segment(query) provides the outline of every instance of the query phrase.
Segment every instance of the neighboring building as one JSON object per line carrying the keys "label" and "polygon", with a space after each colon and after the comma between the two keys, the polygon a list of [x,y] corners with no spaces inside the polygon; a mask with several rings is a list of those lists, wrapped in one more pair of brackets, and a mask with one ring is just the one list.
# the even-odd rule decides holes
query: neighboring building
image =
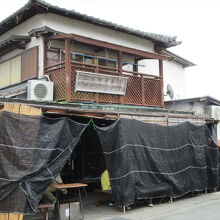
{"label": "neighboring building", "polygon": [[[158,107],[164,107],[164,93],[166,93],[166,85],[171,84],[175,91],[176,97],[184,97],[184,67],[195,65],[194,64],[168,51],[167,48],[178,45],[182,42],[176,41],[176,37],[172,37],[156,34],[138,31],[102,20],[75,12],[53,6],[43,1],[37,0],[30,0],[26,5],[9,17],[4,20],[0,23],[0,96],[26,98],[27,80],[41,78],[44,74],[49,75],[50,79],[54,82],[54,100],[66,100],[69,102],[89,102],[119,104],[123,104]],[[75,91],[77,71],[92,72],[105,75],[105,77],[101,77],[103,81],[115,79],[107,76],[127,77],[127,81],[123,85],[127,85],[125,94],[117,93],[110,88],[111,91],[104,93],[94,85],[93,91],[88,92],[88,89]],[[94,74],[93,79],[98,76]],[[83,75],[80,77],[89,77]]]}
{"label": "neighboring building", "polygon": [[[196,115],[214,119],[217,124],[220,119],[220,101],[216,99],[209,96],[203,96],[201,97],[192,98],[184,99],[180,99],[176,100],[168,101],[165,102],[165,107],[170,111],[180,111],[191,112],[195,114]],[[217,137],[220,147],[220,124],[218,124],[217,127]]]}
{"label": "neighboring building", "polygon": [[[195,66],[195,64],[181,57],[174,53],[167,50],[162,50],[161,53],[168,56],[171,56],[172,59],[168,61],[164,61],[164,88],[166,89],[168,84],[170,84],[172,86],[174,93],[174,99],[186,98],[186,75],[185,68],[193,66]],[[169,96],[165,96],[165,100],[170,100],[170,98]],[[166,90],[163,91],[166,93]]]}

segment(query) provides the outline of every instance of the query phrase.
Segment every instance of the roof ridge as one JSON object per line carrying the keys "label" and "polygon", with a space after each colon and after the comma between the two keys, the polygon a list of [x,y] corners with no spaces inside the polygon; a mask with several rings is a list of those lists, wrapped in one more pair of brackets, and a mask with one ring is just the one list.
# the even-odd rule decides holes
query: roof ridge
{"label": "roof ridge", "polygon": [[[122,32],[129,34],[149,40],[153,41],[153,42],[161,45],[165,48],[181,44],[181,42],[176,40],[177,36],[171,36],[142,31],[115,23],[91,16],[84,14],[80,13],[73,9],[69,10],[65,8],[62,8],[58,6],[55,6],[43,0],[29,0],[26,4],[14,13],[5,19],[0,22],[0,36],[12,28],[24,21],[28,19],[35,14],[40,13],[44,13],[44,9],[49,12],[67,16],[71,18],[87,22],[93,24],[97,25],[117,31]],[[30,10],[33,15],[28,15],[24,16],[26,10]],[[35,5],[43,7],[42,11],[36,7],[30,8]],[[6,28],[6,24],[10,24],[7,26]],[[20,12],[22,14],[19,16]],[[23,15],[23,20],[22,18]]]}

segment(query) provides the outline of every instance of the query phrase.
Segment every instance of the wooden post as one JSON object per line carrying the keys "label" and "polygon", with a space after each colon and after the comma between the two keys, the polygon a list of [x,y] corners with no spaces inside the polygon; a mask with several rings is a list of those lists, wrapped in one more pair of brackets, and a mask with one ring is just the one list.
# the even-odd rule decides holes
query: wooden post
{"label": "wooden post", "polygon": [[141,75],[141,87],[142,101],[142,105],[146,106],[145,105],[145,94],[144,81],[144,77],[145,76]]}
{"label": "wooden post", "polygon": [[[122,64],[123,66],[122,59],[122,51],[118,51],[118,62],[119,76],[120,76],[124,75],[122,73]],[[120,104],[124,104],[124,96],[121,95],[120,98]]]}
{"label": "wooden post", "polygon": [[49,219],[48,212],[48,208],[45,208],[45,220],[48,220]]}
{"label": "wooden post", "polygon": [[125,214],[126,209],[124,205],[123,208],[123,214]]}
{"label": "wooden post", "polygon": [[118,51],[118,64],[119,74],[121,77],[122,73],[122,64],[123,66],[122,59],[122,52],[120,51]]}
{"label": "wooden post", "polygon": [[133,65],[133,70],[134,72],[138,72],[138,64],[137,66],[139,59],[135,58],[135,63],[133,63],[137,65]]}
{"label": "wooden post", "polygon": [[[97,91],[95,94],[95,99],[96,103],[99,103],[99,94]],[[95,66],[96,64],[95,69],[95,73],[99,73],[99,70],[97,64],[98,66],[98,62],[96,62]]]}
{"label": "wooden post", "polygon": [[164,93],[163,89],[164,91],[163,78],[163,60],[159,60],[159,73],[161,77],[161,105],[163,109],[164,107]]}
{"label": "wooden post", "polygon": [[82,154],[81,167],[82,171],[81,169],[82,176],[81,176],[83,180],[85,177],[85,145],[82,145],[83,149]]}
{"label": "wooden post", "polygon": [[70,53],[70,39],[65,39],[65,77],[66,95],[66,99],[69,103],[71,100],[71,70]]}
{"label": "wooden post", "polygon": [[44,41],[43,49],[44,51],[43,52],[44,56],[43,60],[44,58],[43,63],[44,61],[43,66],[43,71],[45,75],[46,73],[45,69],[47,65],[47,39],[45,36]]}

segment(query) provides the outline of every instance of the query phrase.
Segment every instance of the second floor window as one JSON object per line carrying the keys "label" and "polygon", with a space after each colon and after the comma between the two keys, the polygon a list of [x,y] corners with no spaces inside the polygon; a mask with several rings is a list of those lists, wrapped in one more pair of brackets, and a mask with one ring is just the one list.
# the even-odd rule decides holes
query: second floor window
{"label": "second floor window", "polygon": [[47,66],[50,66],[60,62],[60,55],[59,50],[48,50],[47,53]]}
{"label": "second floor window", "polygon": [[112,59],[105,58],[99,57],[97,57],[98,61],[98,65],[103,66],[112,67],[113,68],[117,68],[117,61]]}
{"label": "second floor window", "polygon": [[25,51],[18,55],[0,63],[0,88],[15,84],[29,79],[36,78],[38,74],[38,47],[34,47],[30,49]]}

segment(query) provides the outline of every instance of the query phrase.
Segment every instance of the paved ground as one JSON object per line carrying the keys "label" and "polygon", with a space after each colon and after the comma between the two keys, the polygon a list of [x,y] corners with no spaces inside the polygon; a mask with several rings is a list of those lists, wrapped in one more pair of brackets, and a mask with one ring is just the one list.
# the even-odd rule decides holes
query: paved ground
{"label": "paved ground", "polygon": [[[192,198],[179,199],[179,200],[172,203],[167,203],[155,205],[151,208],[143,205],[134,209],[127,211],[124,215],[118,208],[112,207],[105,205],[101,205],[98,207],[95,206],[94,200],[88,200],[84,201],[85,215],[85,220],[220,220],[220,192],[211,193],[198,195]],[[37,215],[23,218],[26,220],[30,220],[39,219],[43,220],[42,216],[38,213]]]}
{"label": "paved ground", "polygon": [[182,199],[175,201],[171,203],[158,204],[151,208],[149,207],[144,207],[138,208],[134,210],[129,211],[124,214],[112,209],[108,209],[110,211],[104,210],[109,207],[103,207],[103,211],[95,213],[90,212],[88,208],[86,212],[85,220],[220,220],[220,192],[215,193],[203,194],[192,198]]}

